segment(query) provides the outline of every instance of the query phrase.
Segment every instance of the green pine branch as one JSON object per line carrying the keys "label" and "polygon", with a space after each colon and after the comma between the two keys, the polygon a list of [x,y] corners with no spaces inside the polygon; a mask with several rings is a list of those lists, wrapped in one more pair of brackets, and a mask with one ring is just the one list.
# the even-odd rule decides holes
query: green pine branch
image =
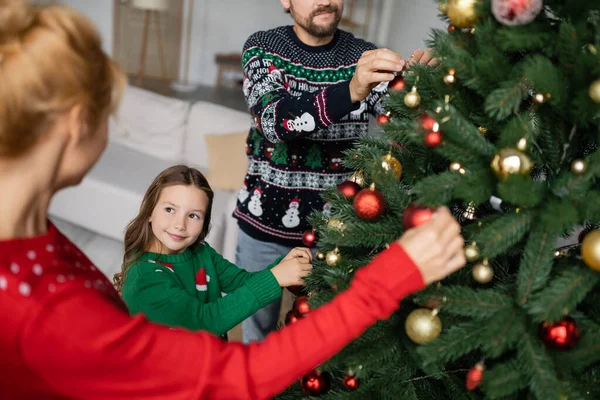
{"label": "green pine branch", "polygon": [[487,258],[493,258],[509,249],[521,240],[529,230],[535,213],[531,211],[522,211],[518,213],[505,215],[497,219],[489,225],[476,233],[472,240],[476,242],[480,249],[482,257]]}
{"label": "green pine branch", "polygon": [[530,235],[524,250],[517,276],[517,283],[516,300],[518,304],[525,305],[530,301],[530,297],[533,293],[546,285],[551,273],[554,260],[554,248],[555,236],[542,227],[538,227]]}
{"label": "green pine branch", "polygon": [[[488,116],[498,121],[503,120],[512,115],[517,113],[523,100],[527,94],[523,80],[519,78],[501,84],[499,88],[492,91],[485,99],[485,110]],[[514,74],[510,74],[510,76],[514,76]]]}
{"label": "green pine branch", "polygon": [[528,381],[527,376],[520,371],[519,364],[516,359],[511,359],[511,360],[501,363],[495,365],[491,368],[485,370],[481,384],[481,388],[490,399],[499,399],[507,397],[511,394],[527,387]]}
{"label": "green pine branch", "polygon": [[441,311],[446,312],[465,317],[469,317],[481,319],[490,318],[499,312],[509,310],[514,306],[514,302],[511,296],[507,293],[498,290],[478,289],[472,289],[465,286],[444,286],[419,293],[415,298],[415,302],[425,306],[433,302],[438,305]]}
{"label": "green pine branch", "polygon": [[532,181],[531,178],[518,175],[512,175],[505,181],[499,183],[497,187],[499,196],[501,198],[505,201],[515,206],[529,208],[534,208],[540,205],[547,197],[548,190],[547,185],[543,182]]}
{"label": "green pine branch", "polygon": [[553,361],[542,346],[541,342],[537,339],[536,332],[525,332],[522,336],[519,342],[517,355],[520,372],[521,370],[529,380],[529,386],[532,392],[538,399],[551,400],[560,400],[560,390],[561,386],[557,376]]}

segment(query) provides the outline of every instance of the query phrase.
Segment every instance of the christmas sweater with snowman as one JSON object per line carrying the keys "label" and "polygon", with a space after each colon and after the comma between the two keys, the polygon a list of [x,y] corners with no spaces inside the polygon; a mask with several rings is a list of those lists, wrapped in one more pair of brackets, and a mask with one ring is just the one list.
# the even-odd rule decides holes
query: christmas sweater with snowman
{"label": "christmas sweater with snowman", "polygon": [[[149,320],[172,327],[182,327],[193,331],[203,330],[222,335],[257,311],[280,297],[282,291],[270,269],[279,263],[280,258],[263,271],[251,273],[239,268],[225,259],[205,242],[194,249],[187,249],[183,253],[169,255],[147,252],[128,270],[123,284],[122,297],[132,315],[143,313]],[[222,297],[222,291],[228,296]]]}
{"label": "christmas sweater with snowman", "polygon": [[338,30],[329,44],[316,47],[309,46],[299,41],[291,25],[253,34],[247,41],[243,49],[244,95],[253,118],[246,145],[249,162],[248,171],[238,197],[238,202],[234,214],[242,230],[257,239],[294,246],[300,244],[303,232],[310,229],[307,218],[313,210],[329,212],[329,208],[321,197],[321,192],[337,185],[348,179],[352,172],[341,165],[342,153],[353,146],[357,139],[368,133],[369,114],[378,115],[384,112],[383,99],[387,91],[387,83],[379,84],[366,99],[359,103],[351,103],[349,84],[359,59],[365,51],[375,49],[374,44],[355,38],[352,34]]}

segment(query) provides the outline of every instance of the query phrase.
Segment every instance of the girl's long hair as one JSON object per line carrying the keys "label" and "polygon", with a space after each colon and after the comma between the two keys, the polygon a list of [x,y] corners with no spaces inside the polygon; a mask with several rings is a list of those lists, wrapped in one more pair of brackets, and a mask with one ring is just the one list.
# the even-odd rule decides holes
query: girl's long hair
{"label": "girl's long hair", "polygon": [[193,246],[202,243],[208,234],[210,228],[211,214],[214,194],[207,180],[201,172],[196,169],[183,165],[177,165],[169,168],[160,173],[154,180],[146,192],[142,201],[138,215],[127,226],[124,238],[124,255],[120,273],[115,274],[113,279],[117,291],[121,293],[124,278],[129,268],[147,251],[153,239],[153,234],[149,220],[156,205],[163,189],[170,186],[179,185],[192,185],[205,193],[209,199],[201,233]]}

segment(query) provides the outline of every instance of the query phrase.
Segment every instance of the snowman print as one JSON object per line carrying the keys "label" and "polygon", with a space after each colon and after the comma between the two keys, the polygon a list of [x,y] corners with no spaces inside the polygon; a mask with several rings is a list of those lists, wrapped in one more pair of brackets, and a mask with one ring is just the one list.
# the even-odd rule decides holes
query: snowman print
{"label": "snowman print", "polygon": [[244,203],[247,199],[249,197],[249,193],[248,189],[247,184],[248,183],[244,182],[238,194],[238,200],[240,203]]}
{"label": "snowman print", "polygon": [[250,213],[257,217],[258,217],[262,216],[263,212],[262,205],[261,206],[262,189],[258,186],[254,191],[249,203],[248,204],[248,209]]}
{"label": "snowman print", "polygon": [[288,131],[295,131],[300,132],[304,131],[306,132],[313,131],[316,126],[314,118],[311,114],[307,113],[303,113],[302,116],[298,117],[293,120],[289,119],[284,119],[283,124],[284,128]]}
{"label": "snowman print", "polygon": [[327,218],[331,218],[332,208],[331,204],[329,202],[325,202],[324,206],[323,207],[323,213]]}
{"label": "snowman print", "polygon": [[282,218],[282,224],[287,228],[294,228],[300,225],[299,210],[300,201],[298,198],[294,198],[290,203],[288,209],[285,214]]}

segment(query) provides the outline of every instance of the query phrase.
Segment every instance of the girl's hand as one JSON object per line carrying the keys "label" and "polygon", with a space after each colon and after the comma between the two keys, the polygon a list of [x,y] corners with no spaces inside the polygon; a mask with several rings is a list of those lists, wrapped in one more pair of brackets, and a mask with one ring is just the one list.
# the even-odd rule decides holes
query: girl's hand
{"label": "girl's hand", "polygon": [[291,250],[282,260],[283,261],[281,262],[290,260],[294,258],[303,257],[307,258],[310,261],[312,261],[312,254],[310,250],[310,249],[302,247],[296,247]]}
{"label": "girl's hand", "polygon": [[285,287],[299,285],[305,285],[303,278],[310,274],[312,268],[311,259],[307,255],[291,257],[290,256],[296,249],[294,249],[277,265],[271,269],[271,271],[275,277],[278,283],[281,287]]}

